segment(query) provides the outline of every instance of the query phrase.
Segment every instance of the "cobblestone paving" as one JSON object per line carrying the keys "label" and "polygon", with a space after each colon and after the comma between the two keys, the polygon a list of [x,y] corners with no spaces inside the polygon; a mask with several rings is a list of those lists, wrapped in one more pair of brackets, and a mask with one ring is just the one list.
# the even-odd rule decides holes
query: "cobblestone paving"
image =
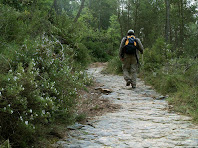
{"label": "cobblestone paving", "polygon": [[133,91],[130,87],[126,87],[122,76],[105,75],[101,74],[102,67],[97,68],[92,68],[88,70],[88,73],[93,75],[97,82],[104,84],[104,87],[112,89],[113,90],[112,94],[104,95],[101,97],[110,99],[113,103],[118,104],[122,106],[119,110],[113,113],[108,113],[100,117],[96,117],[91,121],[93,126],[87,125],[82,125],[82,128],[78,130],[73,130],[70,135],[70,138],[57,142],[61,147],[68,148],[165,148],[172,147],[176,148],[185,147],[192,147],[190,148],[198,147],[198,126],[192,124],[190,117],[185,116],[177,114],[173,112],[168,111],[168,103],[164,100],[160,100],[154,99],[150,96],[154,96],[158,97],[159,95],[148,86],[145,86],[143,82],[138,78],[137,88]]}

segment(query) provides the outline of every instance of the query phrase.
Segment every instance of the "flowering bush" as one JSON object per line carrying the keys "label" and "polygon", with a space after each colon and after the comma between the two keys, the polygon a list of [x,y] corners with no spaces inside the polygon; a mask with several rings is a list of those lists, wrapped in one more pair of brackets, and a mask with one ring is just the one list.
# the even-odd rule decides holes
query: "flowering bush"
{"label": "flowering bush", "polygon": [[20,50],[15,50],[16,54],[10,63],[10,68],[8,63],[6,68],[10,70],[0,74],[0,119],[0,129],[1,137],[5,140],[9,138],[12,144],[21,147],[26,147],[26,144],[34,141],[35,134],[38,134],[41,127],[55,121],[60,121],[69,122],[71,118],[72,109],[76,103],[75,99],[77,96],[77,90],[91,81],[86,77],[83,72],[74,71],[72,67],[73,61],[67,54],[68,46],[64,46],[58,41],[53,39],[53,40],[44,35],[40,38],[39,38],[34,41],[26,40]]}

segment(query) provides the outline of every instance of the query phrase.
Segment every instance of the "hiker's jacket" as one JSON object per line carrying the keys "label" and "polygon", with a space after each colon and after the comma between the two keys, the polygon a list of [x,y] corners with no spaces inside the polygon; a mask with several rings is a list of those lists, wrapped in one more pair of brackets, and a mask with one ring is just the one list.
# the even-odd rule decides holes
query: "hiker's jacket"
{"label": "hiker's jacket", "polygon": [[[124,37],[121,42],[119,52],[119,56],[122,60],[124,58],[124,54],[125,54],[123,49],[125,49],[123,47],[125,46],[125,42],[127,38],[128,37]],[[135,38],[136,44],[137,42],[137,47],[136,54],[138,59],[137,60],[139,59],[138,49],[143,55],[143,52],[144,48],[139,38]]]}

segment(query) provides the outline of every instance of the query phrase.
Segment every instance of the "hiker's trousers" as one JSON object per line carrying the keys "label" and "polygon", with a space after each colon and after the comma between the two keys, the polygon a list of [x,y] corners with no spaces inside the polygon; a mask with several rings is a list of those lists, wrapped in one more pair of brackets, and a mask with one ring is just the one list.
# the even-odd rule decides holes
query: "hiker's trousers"
{"label": "hiker's trousers", "polygon": [[125,54],[124,56],[124,60],[122,65],[123,73],[124,78],[127,83],[129,81],[133,84],[131,85],[136,85],[137,73],[138,66],[136,57],[135,55],[131,55]]}

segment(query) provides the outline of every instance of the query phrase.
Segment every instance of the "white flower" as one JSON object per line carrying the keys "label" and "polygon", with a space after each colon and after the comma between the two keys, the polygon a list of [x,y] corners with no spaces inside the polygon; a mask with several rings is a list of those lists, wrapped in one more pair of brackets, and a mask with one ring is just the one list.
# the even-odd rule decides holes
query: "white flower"
{"label": "white flower", "polygon": [[2,96],[1,90],[0,92],[0,96]]}
{"label": "white flower", "polygon": [[21,115],[20,117],[21,121],[23,121],[23,117]]}
{"label": "white flower", "polygon": [[28,125],[28,121],[25,121],[25,124]]}
{"label": "white flower", "polygon": [[13,112],[13,110],[11,110],[11,115]]}
{"label": "white flower", "polygon": [[14,82],[15,81],[19,78],[15,76],[14,76],[13,80],[14,78]]}
{"label": "white flower", "polygon": [[42,113],[45,114],[45,110],[42,110]]}
{"label": "white flower", "polygon": [[32,109],[30,109],[30,113],[32,113]]}
{"label": "white flower", "polygon": [[10,78],[8,78],[8,81],[10,81]]}
{"label": "white flower", "polygon": [[9,107],[12,105],[8,104]]}

